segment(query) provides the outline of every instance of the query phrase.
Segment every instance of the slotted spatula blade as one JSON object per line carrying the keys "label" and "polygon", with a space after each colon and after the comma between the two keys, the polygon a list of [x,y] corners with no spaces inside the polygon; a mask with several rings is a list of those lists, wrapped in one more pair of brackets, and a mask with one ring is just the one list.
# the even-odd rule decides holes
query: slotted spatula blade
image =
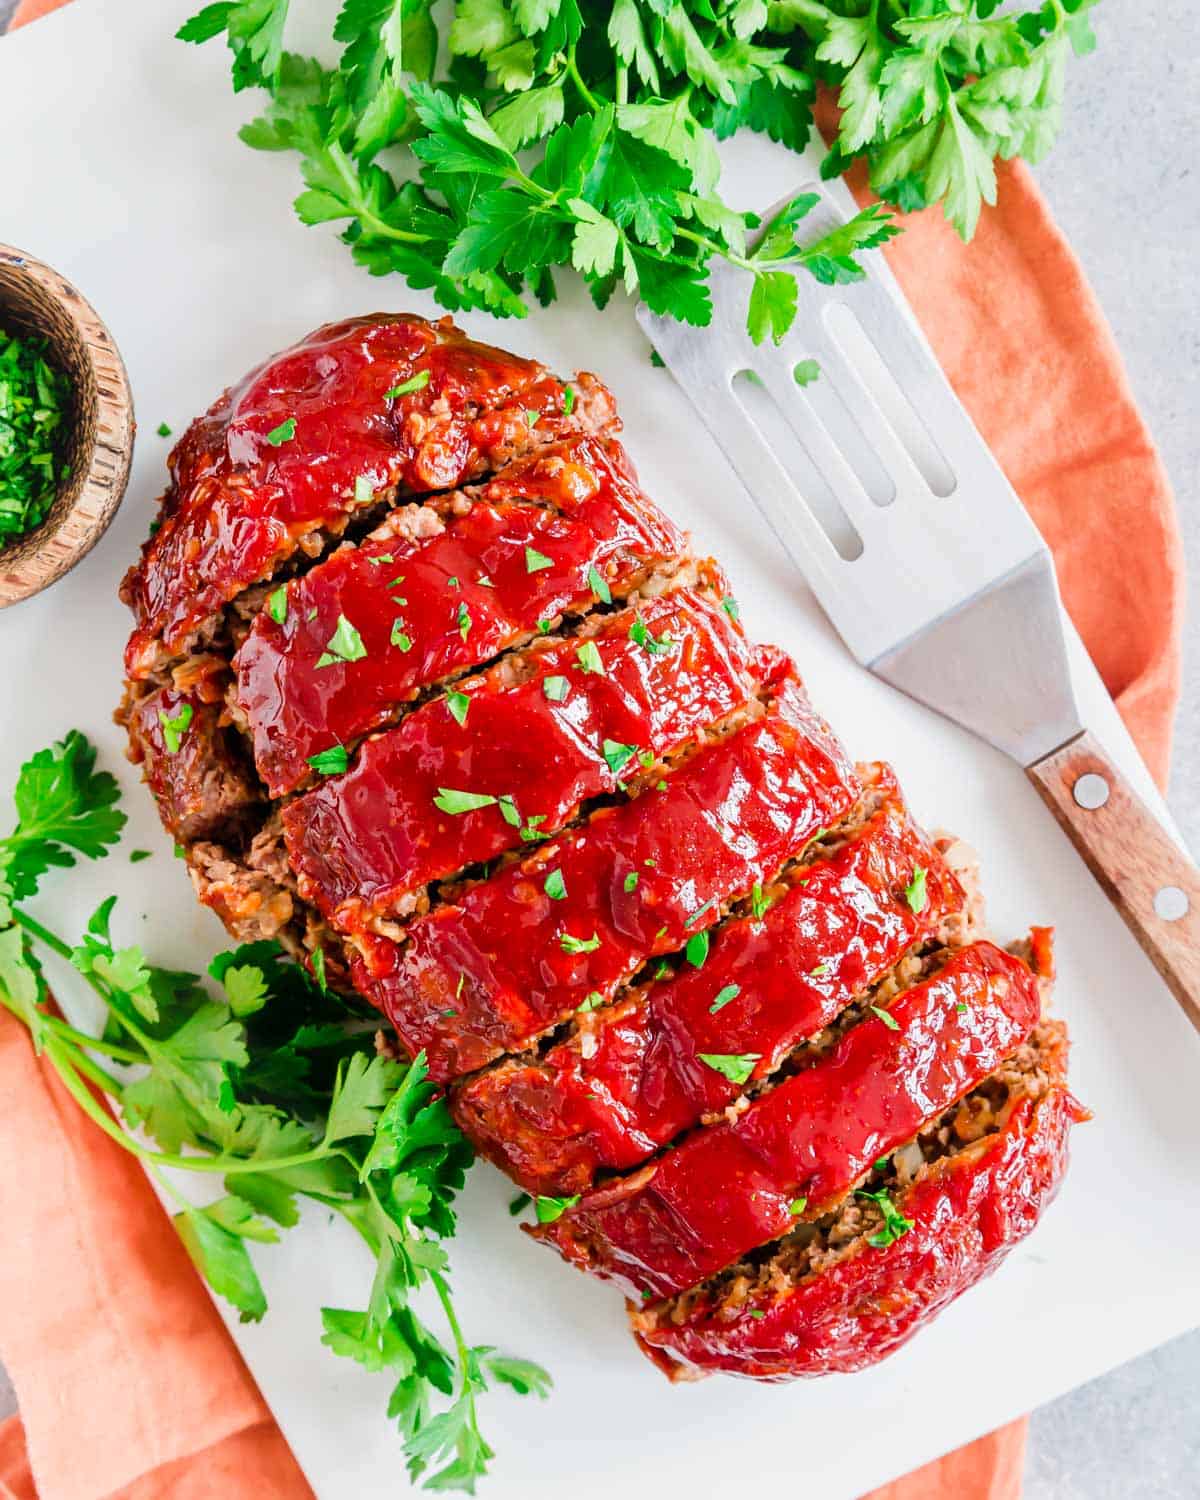
{"label": "slotted spatula blade", "polygon": [[[751,276],[724,262],[712,272],[712,325],[698,330],[638,308],[638,319],[855,657],[878,676],[1014,756],[1027,772],[1196,1025],[1200,1029],[1200,876],[1081,724],[1068,666],[1057,583],[1048,549],[942,372],[878,256],[872,256],[865,280],[831,288],[798,271],[796,323],[780,345],[755,346],[744,331]],[[842,219],[825,185],[813,185],[823,202],[804,223],[814,239]]]}

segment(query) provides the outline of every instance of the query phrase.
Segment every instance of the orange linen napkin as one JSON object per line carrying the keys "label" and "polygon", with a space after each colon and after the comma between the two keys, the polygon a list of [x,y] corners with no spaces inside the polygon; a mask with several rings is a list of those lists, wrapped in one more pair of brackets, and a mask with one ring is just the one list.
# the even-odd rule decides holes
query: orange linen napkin
{"label": "orange linen napkin", "polygon": [[[0,1354],[18,1394],[22,1415],[0,1428],[0,1500],[205,1500],[302,1500],[311,1493],[140,1170],[115,1145],[91,1129],[29,1049],[23,1030],[6,1014],[0,1022],[0,1221],[7,1229],[0,1279]],[[1184,567],[1168,481],[1135,405],[1102,312],[1026,169],[1010,163],[999,170],[999,205],[982,217],[974,243],[965,248],[934,209],[908,219],[888,258],[949,377],[1054,551],[1065,603],[1144,757],[1160,783],[1165,783],[1179,678]],[[1025,1423],[1015,1423],[874,1492],[867,1500],[1019,1500]],[[65,0],[23,0],[15,24],[55,8]]]}

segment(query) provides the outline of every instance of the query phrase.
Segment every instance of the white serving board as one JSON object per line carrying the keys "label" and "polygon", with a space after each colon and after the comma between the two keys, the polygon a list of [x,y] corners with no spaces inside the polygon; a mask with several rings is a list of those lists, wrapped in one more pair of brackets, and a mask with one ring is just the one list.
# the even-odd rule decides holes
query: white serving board
{"label": "white serving board", "polygon": [[[1059,1006],[1075,1036],[1074,1085],[1097,1119],[1076,1133],[1075,1161],[1060,1198],[1033,1239],[899,1355],[869,1373],[771,1389],[724,1378],[674,1389],[637,1354],[624,1329],[620,1296],[568,1269],[512,1228],[509,1184],[487,1166],[473,1172],[451,1261],[468,1336],[544,1362],[557,1381],[550,1406],[501,1393],[485,1401],[484,1424],[499,1457],[483,1492],[494,1500],[600,1500],[736,1493],[745,1484],[785,1484],[817,1500],[847,1500],[1199,1323],[1200,1155],[1195,1149],[1193,1099],[1200,1077],[1198,1039],[1015,765],[871,678],[850,660],[667,372],[654,369],[627,304],[598,314],[566,275],[563,302],[521,324],[466,317],[468,329],[569,370],[584,363],[612,384],[646,488],[730,570],[749,633],[794,651],[816,700],[857,755],[891,757],[921,818],[964,834],[980,850],[995,928],[1007,939],[1037,920],[1059,928]],[[64,583],[0,615],[0,786],[7,787],[24,755],[75,725],[99,743],[104,764],[120,773],[132,822],[121,852],[77,878],[49,885],[42,904],[67,929],[112,889],[121,893],[116,928],[165,964],[200,967],[225,941],[216,919],[199,908],[111,724],[128,621],[115,589],[146,530],[163,476],[162,419],[178,431],[233,378],[323,320],[381,307],[433,311],[427,297],[357,271],[331,232],[300,228],[289,207],[294,181],[289,157],[251,154],[234,137],[254,101],[230,97],[222,49],[189,50],[170,36],[188,9],[177,0],[83,0],[0,44],[0,136],[7,144],[1,237],[58,266],[95,302],[125,352],[142,425],[128,497],[104,542]],[[384,1418],[387,1386],[319,1347],[319,1305],[362,1305],[369,1268],[349,1234],[314,1215],[259,1259],[272,1310],[261,1326],[230,1328],[321,1500],[393,1496],[406,1490],[397,1438]],[[745,207],[773,202],[799,179],[794,157],[753,138],[730,146],[727,177]],[[1077,684],[1087,718],[1137,787],[1162,806],[1092,666],[1076,647]],[[153,860],[129,866],[132,847],[153,848]]]}

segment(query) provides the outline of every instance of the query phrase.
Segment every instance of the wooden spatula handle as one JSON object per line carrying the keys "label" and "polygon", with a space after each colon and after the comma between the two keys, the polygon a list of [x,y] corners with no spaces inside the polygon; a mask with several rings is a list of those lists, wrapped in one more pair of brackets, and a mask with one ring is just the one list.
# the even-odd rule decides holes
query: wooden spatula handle
{"label": "wooden spatula handle", "polygon": [[1198,1030],[1200,1026],[1200,871],[1173,841],[1090,733],[1084,732],[1029,768],[1026,772],[1097,879]]}

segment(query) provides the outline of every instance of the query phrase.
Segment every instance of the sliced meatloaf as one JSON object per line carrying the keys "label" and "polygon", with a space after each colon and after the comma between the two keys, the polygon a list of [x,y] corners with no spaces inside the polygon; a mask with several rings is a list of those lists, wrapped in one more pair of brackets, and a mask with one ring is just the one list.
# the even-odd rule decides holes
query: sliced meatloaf
{"label": "sliced meatloaf", "polygon": [[326,326],[231,387],[174,448],[159,524],[122,589],[135,615],[120,722],[200,897],[239,940],[274,938],[330,985],[371,1000],[389,1025],[388,1049],[421,1058],[467,1137],[534,1197],[536,1237],[582,1268],[624,1287],[639,1344],[674,1379],[723,1370],[767,1381],[861,1367],[893,1350],[1032,1228],[1065,1169],[1068,1126],[1083,1115],[1065,1087],[1066,1034],[1041,1014],[1053,962],[1048,928],[1011,954],[986,939],[971,851],[918,826],[888,765],[854,763],[807,697],[796,662],[745,637],[727,580],[641,489],[604,386],[471,341],[446,321],[377,314]]}

